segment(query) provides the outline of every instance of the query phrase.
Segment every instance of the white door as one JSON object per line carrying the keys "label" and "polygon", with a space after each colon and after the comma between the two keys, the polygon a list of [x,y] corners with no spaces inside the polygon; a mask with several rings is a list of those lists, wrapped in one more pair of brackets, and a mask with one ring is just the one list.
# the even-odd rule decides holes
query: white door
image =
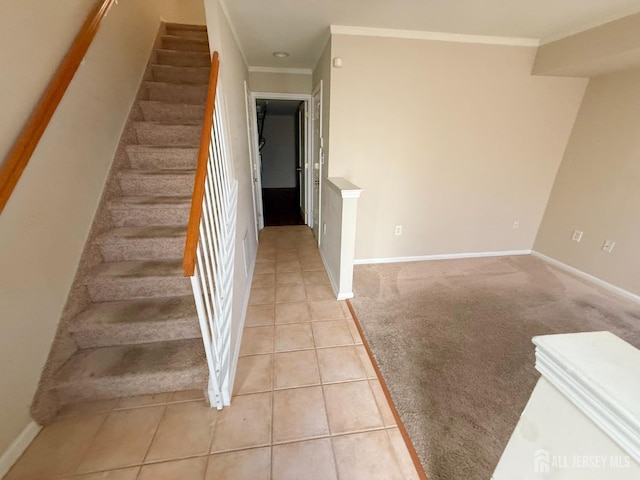
{"label": "white door", "polygon": [[299,202],[300,214],[306,225],[309,223],[307,216],[306,181],[307,147],[307,102],[302,102],[298,108],[298,127],[297,131],[298,141],[298,155],[296,168],[298,177],[297,183],[299,190]]}
{"label": "white door", "polygon": [[257,117],[255,109],[255,105],[248,88],[247,81],[244,82],[245,90],[245,97],[247,114],[248,134],[248,139],[250,155],[250,162],[253,198],[256,227],[256,239],[260,230],[264,228],[264,221],[262,195],[261,180],[261,159],[258,145],[257,124]]}
{"label": "white door", "polygon": [[319,84],[315,89],[313,93],[312,103],[313,117],[313,142],[312,165],[312,203],[312,219],[313,217],[312,229],[315,237],[319,245],[321,241],[320,233],[321,211],[320,213],[322,170],[324,159],[322,129],[322,96],[323,84],[321,79]]}

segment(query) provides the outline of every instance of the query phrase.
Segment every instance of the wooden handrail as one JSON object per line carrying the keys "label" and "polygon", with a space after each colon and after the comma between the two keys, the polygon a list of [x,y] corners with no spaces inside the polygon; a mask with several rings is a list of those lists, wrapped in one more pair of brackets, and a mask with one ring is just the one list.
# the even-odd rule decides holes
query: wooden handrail
{"label": "wooden handrail", "polygon": [[213,123],[213,118],[215,107],[219,67],[219,56],[217,50],[213,55],[209,79],[209,84],[203,124],[193,192],[183,260],[183,268],[185,277],[192,277],[195,271],[196,251],[199,238],[199,228],[201,220],[205,187],[205,183]]}
{"label": "wooden handrail", "polygon": [[116,0],[100,0],[88,16],[70,48],[58,68],[2,165],[0,167],[0,213],[2,212],[29,161],[63,96],[107,13]]}

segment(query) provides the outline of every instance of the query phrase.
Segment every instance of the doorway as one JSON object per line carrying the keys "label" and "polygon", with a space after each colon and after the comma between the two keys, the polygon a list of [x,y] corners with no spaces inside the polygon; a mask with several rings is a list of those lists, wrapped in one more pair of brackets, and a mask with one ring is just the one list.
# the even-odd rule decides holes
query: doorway
{"label": "doorway", "polygon": [[312,197],[312,174],[310,166],[311,116],[309,112],[311,103],[311,95],[254,93],[247,94],[247,109],[251,141],[253,188],[256,217],[256,229],[260,231],[264,226],[287,225],[313,225]]}

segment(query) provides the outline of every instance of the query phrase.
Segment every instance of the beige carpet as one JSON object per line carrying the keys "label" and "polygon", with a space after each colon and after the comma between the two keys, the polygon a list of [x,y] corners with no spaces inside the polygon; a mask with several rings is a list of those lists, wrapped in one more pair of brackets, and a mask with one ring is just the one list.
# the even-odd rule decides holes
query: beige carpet
{"label": "beige carpet", "polygon": [[354,278],[355,298],[352,303],[399,412],[412,439],[430,480],[485,480],[489,479],[539,376],[534,368],[534,346],[530,339],[537,335],[586,331],[608,330],[640,348],[640,305],[614,296],[561,271],[531,256],[508,257],[356,266]]}

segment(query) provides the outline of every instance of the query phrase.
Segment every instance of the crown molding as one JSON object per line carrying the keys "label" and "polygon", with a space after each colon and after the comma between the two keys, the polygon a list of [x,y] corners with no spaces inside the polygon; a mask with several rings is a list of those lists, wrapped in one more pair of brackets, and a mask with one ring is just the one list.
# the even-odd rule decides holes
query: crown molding
{"label": "crown molding", "polygon": [[249,66],[248,71],[252,73],[270,73],[285,74],[308,75],[312,75],[312,69],[306,68],[293,68],[267,67],[253,66]]}
{"label": "crown molding", "polygon": [[330,25],[331,34],[379,37],[425,40],[464,43],[513,46],[534,47],[538,47],[540,43],[538,39],[527,38],[473,35],[463,34],[395,29],[349,26],[338,25]]}

